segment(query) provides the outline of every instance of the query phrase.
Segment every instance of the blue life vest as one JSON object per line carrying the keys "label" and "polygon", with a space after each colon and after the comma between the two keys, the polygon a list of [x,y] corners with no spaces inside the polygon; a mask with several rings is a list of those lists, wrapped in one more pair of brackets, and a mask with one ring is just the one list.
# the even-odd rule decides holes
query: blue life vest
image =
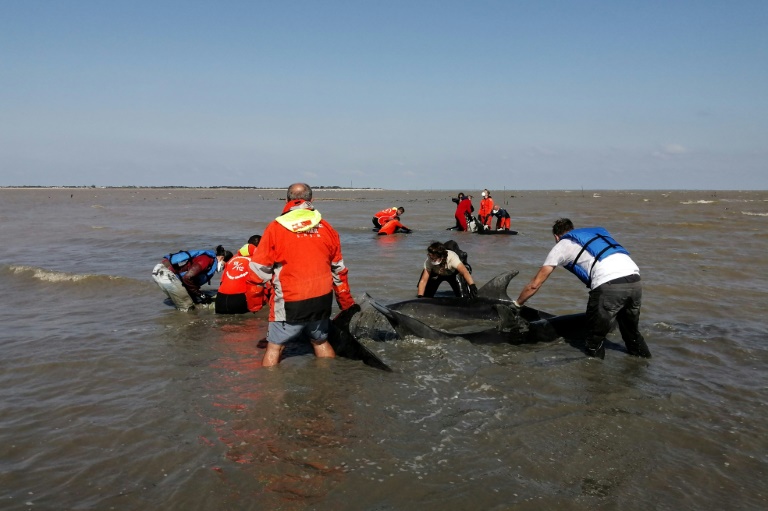
{"label": "blue life vest", "polygon": [[[629,252],[616,242],[611,236],[608,231],[601,227],[591,227],[572,230],[562,236],[561,239],[568,239],[578,244],[583,247],[576,257],[573,262],[567,264],[564,267],[573,273],[589,288],[591,287],[592,272],[596,263],[611,255],[619,253],[629,255]],[[578,261],[585,250],[595,258],[588,273],[583,267],[578,265]]]}
{"label": "blue life vest", "polygon": [[213,262],[204,274],[199,274],[193,278],[198,285],[209,284],[211,279],[215,275],[217,267],[216,260],[216,252],[209,250],[194,250],[190,251],[182,251],[164,256],[171,264],[176,272],[182,278],[187,272],[180,269],[192,262],[194,258],[200,255],[207,255],[213,259]]}

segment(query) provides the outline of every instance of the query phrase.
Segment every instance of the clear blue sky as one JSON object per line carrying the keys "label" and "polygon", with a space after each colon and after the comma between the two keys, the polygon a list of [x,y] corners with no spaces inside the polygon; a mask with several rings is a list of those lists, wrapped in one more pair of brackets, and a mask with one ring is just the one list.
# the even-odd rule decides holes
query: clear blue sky
{"label": "clear blue sky", "polygon": [[401,189],[768,189],[768,0],[567,1],[333,1],[78,1],[0,0],[0,185],[85,185],[284,186],[298,180],[312,184]]}

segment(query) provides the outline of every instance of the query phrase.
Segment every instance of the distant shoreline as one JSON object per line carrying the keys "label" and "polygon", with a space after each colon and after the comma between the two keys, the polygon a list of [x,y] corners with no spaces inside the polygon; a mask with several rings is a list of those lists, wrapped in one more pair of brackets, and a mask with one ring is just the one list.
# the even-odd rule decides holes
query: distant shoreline
{"label": "distant shoreline", "polygon": [[[210,186],[206,187],[182,186],[100,186],[66,185],[53,186],[31,185],[24,185],[22,186],[0,186],[0,189],[8,189],[33,190],[38,189],[45,190],[60,189],[73,190],[82,189],[86,190],[99,189],[135,189],[139,190],[172,189],[205,190],[285,190],[287,187],[266,187],[244,186]],[[356,191],[365,190],[384,191],[384,188],[356,187],[326,186],[312,186],[312,190],[335,191]]]}
{"label": "distant shoreline", "polygon": [[[8,186],[0,185],[0,190],[84,190],[191,190],[248,191],[277,191],[284,192],[287,187],[224,186],[214,186],[210,187],[198,186],[128,186],[62,185],[55,186],[27,185]],[[618,192],[623,193],[641,193],[652,192],[675,193],[686,193],[697,192],[704,193],[761,192],[768,192],[768,189],[700,189],[696,188],[682,189],[659,189],[647,188],[609,189],[595,188],[589,189],[566,188],[562,189],[504,189],[504,192],[516,193],[520,194],[530,192],[545,192],[568,193],[594,194]],[[445,188],[411,189],[403,190],[372,187],[311,186],[315,192],[354,192],[358,191],[383,192],[456,192],[459,188]],[[503,190],[496,190],[497,194]]]}

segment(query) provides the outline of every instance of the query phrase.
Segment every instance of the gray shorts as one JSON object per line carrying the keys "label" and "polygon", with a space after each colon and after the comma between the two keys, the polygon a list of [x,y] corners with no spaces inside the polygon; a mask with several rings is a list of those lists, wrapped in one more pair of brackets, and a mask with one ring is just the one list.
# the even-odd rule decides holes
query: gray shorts
{"label": "gray shorts", "polygon": [[321,344],[327,340],[329,332],[330,322],[329,318],[306,323],[299,323],[295,324],[282,321],[276,321],[270,322],[268,326],[267,341],[272,344],[281,345],[294,340],[309,340],[314,344]]}

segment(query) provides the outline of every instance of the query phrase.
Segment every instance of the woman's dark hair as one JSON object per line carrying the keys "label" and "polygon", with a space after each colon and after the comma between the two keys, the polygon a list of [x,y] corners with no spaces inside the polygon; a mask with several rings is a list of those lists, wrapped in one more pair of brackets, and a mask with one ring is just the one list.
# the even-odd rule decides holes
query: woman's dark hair
{"label": "woman's dark hair", "polygon": [[218,245],[215,250],[216,256],[224,256],[226,255],[226,251],[222,245]]}
{"label": "woman's dark hair", "polygon": [[447,261],[447,250],[443,243],[439,242],[432,242],[427,249],[428,254],[431,255],[436,256],[442,260],[439,266],[441,270],[444,269]]}
{"label": "woman's dark hair", "polygon": [[224,262],[228,262],[233,256],[232,252],[229,251],[225,251],[224,259],[223,260]]}
{"label": "woman's dark hair", "polygon": [[429,254],[436,255],[443,257],[447,255],[447,250],[443,243],[439,242],[433,242],[428,246],[427,250]]}

